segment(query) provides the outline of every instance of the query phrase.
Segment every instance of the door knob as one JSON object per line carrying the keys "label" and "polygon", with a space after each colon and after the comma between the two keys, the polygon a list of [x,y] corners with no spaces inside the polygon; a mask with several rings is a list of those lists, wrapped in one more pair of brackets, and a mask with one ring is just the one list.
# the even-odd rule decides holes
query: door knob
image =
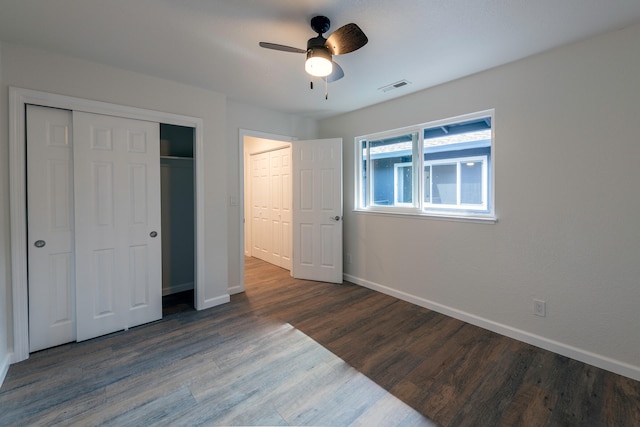
{"label": "door knob", "polygon": [[156,231],[152,231],[150,234],[150,237],[154,238],[156,237],[158,233]]}
{"label": "door knob", "polygon": [[40,248],[44,247],[46,244],[47,243],[43,240],[36,240],[34,244],[35,247]]}
{"label": "door knob", "polygon": [[340,221],[341,219],[341,217],[340,216],[336,216],[331,219],[335,221]]}

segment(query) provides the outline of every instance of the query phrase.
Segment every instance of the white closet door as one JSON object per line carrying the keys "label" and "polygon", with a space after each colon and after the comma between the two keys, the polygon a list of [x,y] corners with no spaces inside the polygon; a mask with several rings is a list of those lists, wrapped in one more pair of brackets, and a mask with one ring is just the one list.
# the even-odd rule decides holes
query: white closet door
{"label": "white closet door", "polygon": [[73,184],[71,122],[71,111],[28,105],[27,110],[27,182],[29,242],[28,250],[29,264],[29,351],[32,352],[76,340],[75,314],[75,290],[73,216]]}
{"label": "white closet door", "polygon": [[282,221],[282,240],[281,267],[291,271],[292,265],[292,211],[293,207],[292,196],[292,149],[289,147],[283,150],[281,167],[282,183],[282,192],[283,196],[281,209]]}
{"label": "white closet door", "polygon": [[80,341],[162,318],[161,275],[159,127],[156,123],[78,112],[73,113],[75,211],[76,255],[77,339]]}
{"label": "white closet door", "polygon": [[272,240],[271,248],[270,252],[273,264],[289,270],[291,269],[291,222],[292,218],[291,211],[291,194],[292,190],[291,175],[291,148],[284,148],[270,152],[270,182],[271,186],[270,191],[270,223],[271,221],[270,233]]}
{"label": "white closet door", "polygon": [[269,238],[269,160],[269,153],[251,155],[251,165],[252,179],[251,183],[252,239],[252,248],[251,255],[268,262],[272,262],[269,249],[270,245]]}

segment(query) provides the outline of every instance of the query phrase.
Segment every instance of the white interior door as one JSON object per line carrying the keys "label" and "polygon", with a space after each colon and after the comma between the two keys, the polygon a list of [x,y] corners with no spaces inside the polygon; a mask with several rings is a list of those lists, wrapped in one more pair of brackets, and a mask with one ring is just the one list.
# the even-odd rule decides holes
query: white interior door
{"label": "white interior door", "polygon": [[343,283],[342,260],[342,138],[293,142],[293,251],[292,276],[297,278],[337,283]]}
{"label": "white interior door", "polygon": [[148,122],[80,112],[73,112],[74,173],[76,252],[76,291],[77,307],[77,340],[83,340],[162,318],[161,273],[160,200],[159,123]]}
{"label": "white interior door", "polygon": [[72,139],[71,131],[72,117],[71,111],[27,105],[27,183],[29,280],[29,351],[33,352],[76,340],[75,313],[75,290],[73,198]]}

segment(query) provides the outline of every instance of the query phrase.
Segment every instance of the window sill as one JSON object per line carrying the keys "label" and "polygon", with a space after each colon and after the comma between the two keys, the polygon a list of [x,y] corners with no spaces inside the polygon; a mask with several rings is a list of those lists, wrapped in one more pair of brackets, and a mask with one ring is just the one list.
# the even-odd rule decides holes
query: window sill
{"label": "window sill", "polygon": [[398,217],[418,219],[441,220],[459,222],[467,222],[487,224],[496,224],[499,220],[493,215],[468,215],[470,214],[453,215],[449,213],[445,214],[408,212],[395,212],[375,210],[354,209],[352,212],[359,214],[393,217]]}

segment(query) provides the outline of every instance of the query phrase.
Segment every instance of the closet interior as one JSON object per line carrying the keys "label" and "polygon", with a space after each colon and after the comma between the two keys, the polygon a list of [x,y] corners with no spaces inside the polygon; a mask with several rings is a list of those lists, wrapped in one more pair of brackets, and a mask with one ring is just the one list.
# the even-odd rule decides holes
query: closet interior
{"label": "closet interior", "polygon": [[194,128],[165,124],[160,124],[161,207],[162,215],[161,227],[162,235],[162,295],[165,296],[193,290],[195,281],[195,209],[194,189],[195,185],[194,164]]}

